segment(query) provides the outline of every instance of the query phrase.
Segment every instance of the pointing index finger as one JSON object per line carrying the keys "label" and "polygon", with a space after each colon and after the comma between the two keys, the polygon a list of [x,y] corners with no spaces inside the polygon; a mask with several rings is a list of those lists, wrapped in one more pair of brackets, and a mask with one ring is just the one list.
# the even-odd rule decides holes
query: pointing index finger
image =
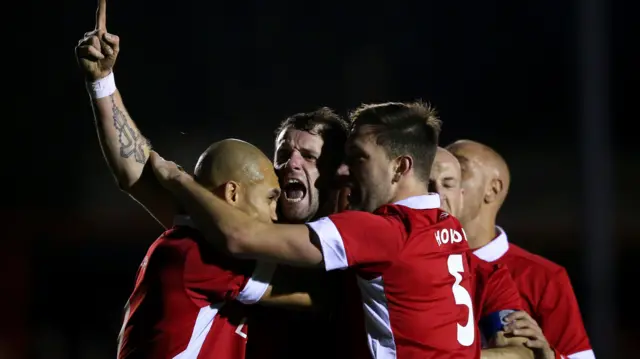
{"label": "pointing index finger", "polygon": [[96,30],[105,30],[106,32],[106,0],[98,0],[98,8],[96,14]]}

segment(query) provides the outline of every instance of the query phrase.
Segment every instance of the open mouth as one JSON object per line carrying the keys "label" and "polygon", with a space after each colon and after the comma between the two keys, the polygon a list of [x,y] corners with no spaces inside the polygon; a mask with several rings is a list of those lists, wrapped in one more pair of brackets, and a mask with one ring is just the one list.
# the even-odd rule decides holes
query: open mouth
{"label": "open mouth", "polygon": [[301,181],[297,179],[292,178],[287,180],[286,180],[283,186],[283,190],[284,198],[287,202],[294,203],[299,202],[305,198],[307,191],[306,187]]}

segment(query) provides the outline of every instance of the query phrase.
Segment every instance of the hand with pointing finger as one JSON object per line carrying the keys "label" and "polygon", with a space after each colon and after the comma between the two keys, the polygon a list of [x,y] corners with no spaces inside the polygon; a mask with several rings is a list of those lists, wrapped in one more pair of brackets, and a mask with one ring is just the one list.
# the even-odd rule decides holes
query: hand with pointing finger
{"label": "hand with pointing finger", "polygon": [[75,50],[78,63],[85,76],[87,81],[93,82],[109,75],[112,71],[119,51],[119,38],[115,35],[109,34],[106,29],[106,0],[98,0],[98,8],[96,14],[96,26],[94,30],[85,34],[84,38],[80,40]]}

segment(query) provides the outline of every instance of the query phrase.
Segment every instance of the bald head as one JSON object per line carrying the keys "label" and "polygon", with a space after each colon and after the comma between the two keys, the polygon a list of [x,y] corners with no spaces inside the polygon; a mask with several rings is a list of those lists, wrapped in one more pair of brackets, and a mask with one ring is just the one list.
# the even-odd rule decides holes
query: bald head
{"label": "bald head", "polygon": [[213,189],[230,181],[249,184],[259,182],[265,180],[265,174],[273,170],[271,162],[261,150],[247,142],[235,139],[226,139],[214,143],[207,148],[200,157],[196,165],[194,173],[196,180],[205,187]]}
{"label": "bald head", "polygon": [[441,204],[440,208],[458,217],[462,208],[461,170],[458,160],[448,151],[442,147],[438,147],[430,175],[429,186],[430,192],[437,192],[440,196]]}
{"label": "bald head", "polygon": [[[510,175],[508,167],[505,161],[498,153],[491,148],[483,144],[469,140],[459,140],[446,147],[458,160],[460,163],[462,174],[462,184],[465,191],[464,210],[465,214],[470,216],[474,215],[473,211],[485,207],[496,215],[508,193],[510,182]],[[468,213],[467,209],[472,212]]]}
{"label": "bald head", "polygon": [[229,203],[248,213],[257,215],[259,219],[266,221],[275,219],[275,208],[280,192],[278,181],[272,163],[260,149],[247,142],[235,139],[226,139],[213,144],[200,156],[194,171],[194,177],[198,183],[225,199]]}

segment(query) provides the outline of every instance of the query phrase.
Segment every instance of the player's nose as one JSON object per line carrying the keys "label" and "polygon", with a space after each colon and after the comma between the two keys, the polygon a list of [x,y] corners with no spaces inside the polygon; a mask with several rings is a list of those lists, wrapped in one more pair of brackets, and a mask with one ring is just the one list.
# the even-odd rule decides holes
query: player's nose
{"label": "player's nose", "polygon": [[304,158],[302,156],[298,151],[293,151],[287,163],[286,167],[291,170],[301,170],[304,162]]}

